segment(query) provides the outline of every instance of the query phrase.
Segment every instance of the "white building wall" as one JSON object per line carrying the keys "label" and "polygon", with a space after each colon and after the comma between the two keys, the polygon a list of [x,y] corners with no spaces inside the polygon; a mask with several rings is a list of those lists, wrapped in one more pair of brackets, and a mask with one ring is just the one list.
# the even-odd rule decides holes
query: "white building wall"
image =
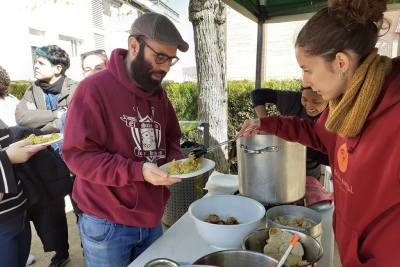
{"label": "white building wall", "polygon": [[265,24],[266,32],[266,57],[264,73],[265,80],[276,79],[296,79],[301,78],[302,73],[297,62],[295,57],[294,44],[297,34],[302,27],[307,21],[299,21],[297,22],[287,22],[275,24]]}
{"label": "white building wall", "polygon": [[[12,80],[30,80],[34,79],[32,55],[32,47],[39,47],[54,44],[59,46],[69,54],[71,66],[65,74],[71,78],[78,81],[83,79],[80,56],[82,53],[96,49],[94,39],[94,33],[104,35],[104,49],[109,56],[114,48],[127,48],[127,42],[131,25],[138,16],[137,9],[124,4],[119,8],[111,6],[110,16],[102,15],[103,21],[103,30],[93,26],[92,5],[92,0],[59,0],[55,5],[53,1],[29,0],[19,0],[17,1],[2,1],[0,11],[0,34],[1,38],[0,45],[0,65],[7,70]],[[141,1],[149,10],[165,14],[170,12],[162,7],[147,0]],[[178,63],[166,78],[172,80],[180,80],[182,76],[182,69]],[[171,20],[179,27],[179,19]],[[76,43],[76,47],[72,46],[71,39]],[[168,16],[173,17],[173,13]]]}
{"label": "white building wall", "polygon": [[[240,80],[245,79],[255,81],[256,64],[257,36],[258,24],[248,19],[228,6],[227,8],[227,74],[228,80]],[[264,24],[264,55],[262,73],[263,80],[276,79],[301,78],[301,72],[297,64],[294,54],[294,41],[295,33],[304,25],[305,21],[298,22],[288,22],[276,24]]]}
{"label": "white building wall", "polygon": [[2,2],[0,21],[1,25],[8,25],[0,28],[0,35],[3,37],[0,43],[0,63],[9,73],[12,80],[27,80],[33,78],[32,47],[38,47],[53,44],[58,45],[70,55],[71,68],[67,70],[67,76],[77,80],[82,77],[81,72],[74,68],[80,62],[79,53],[82,51],[72,52],[71,39],[82,41],[88,38],[86,32],[92,24],[90,1],[78,1],[70,6],[45,2],[38,4],[36,8],[32,10],[34,6],[30,0],[20,0],[18,1],[6,1]]}
{"label": "white building wall", "polygon": [[[300,21],[264,24],[264,54],[262,76],[264,80],[277,79],[300,79],[302,74],[295,57],[294,45],[295,39],[298,33],[307,21]],[[257,35],[257,23],[253,22],[229,7],[227,7],[227,74],[228,80],[239,80],[246,79],[255,81]],[[391,20],[391,26],[389,32],[380,38],[377,47],[381,48],[379,52],[390,57],[395,57],[399,54],[398,50],[399,34],[395,32],[396,27],[400,17],[400,11],[385,12],[385,17]]]}
{"label": "white building wall", "polygon": [[[131,23],[138,17],[137,9],[123,4],[120,8],[112,7],[110,16],[103,15],[103,30],[93,26],[92,9],[92,0],[69,0],[70,5],[65,4],[66,0],[59,0],[55,5],[53,1],[35,0],[19,0],[17,1],[2,1],[0,11],[0,63],[9,73],[12,80],[26,80],[33,79],[32,47],[38,47],[53,44],[58,45],[69,53],[71,61],[71,66],[66,75],[79,82],[83,77],[81,71],[80,54],[95,49],[94,34],[104,35],[105,39],[104,48],[109,56],[114,48],[126,48]],[[227,74],[228,80],[255,80],[256,49],[257,43],[257,23],[246,18],[227,6],[227,15],[226,32]],[[294,56],[294,41],[296,34],[306,21],[298,21],[273,24],[265,24],[265,56],[262,77],[267,80],[274,79],[301,78],[301,73]],[[164,14],[170,17],[180,31],[183,37],[189,44],[189,51],[185,53],[178,51],[179,62],[172,67],[165,79],[180,82],[194,79],[195,75],[191,78],[183,73],[182,69],[195,69],[193,34],[193,29],[186,13],[180,14],[179,18],[173,19],[174,15],[155,1],[143,0],[142,3],[150,10]],[[392,22],[391,30],[381,38],[380,44],[382,51],[393,57],[398,56],[398,48],[399,34],[395,32],[400,15],[399,10],[385,13]],[[75,52],[70,41],[75,39],[77,46]]]}
{"label": "white building wall", "polygon": [[227,6],[226,36],[226,47],[227,69],[227,76],[228,80],[242,80],[244,79],[255,80],[255,74],[257,42],[257,23],[248,19],[231,8]]}

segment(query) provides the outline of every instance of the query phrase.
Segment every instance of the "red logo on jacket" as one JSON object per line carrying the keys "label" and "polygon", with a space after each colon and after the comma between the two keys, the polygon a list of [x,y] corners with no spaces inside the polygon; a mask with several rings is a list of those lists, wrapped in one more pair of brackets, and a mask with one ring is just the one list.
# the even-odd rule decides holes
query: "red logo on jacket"
{"label": "red logo on jacket", "polygon": [[348,157],[347,146],[345,142],[338,150],[337,155],[337,159],[339,168],[342,173],[346,172],[348,164]]}

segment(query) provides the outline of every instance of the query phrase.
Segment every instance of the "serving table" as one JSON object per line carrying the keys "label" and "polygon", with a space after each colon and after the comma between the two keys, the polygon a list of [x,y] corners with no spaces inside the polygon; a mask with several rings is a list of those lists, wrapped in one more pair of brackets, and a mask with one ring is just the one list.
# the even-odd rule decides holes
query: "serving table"
{"label": "serving table", "polygon": [[[180,263],[181,265],[190,264],[205,255],[218,251],[219,250],[213,247],[201,238],[197,231],[193,220],[190,216],[188,212],[187,212],[177,221],[156,241],[127,267],[141,267],[151,260],[157,258],[167,258]],[[318,261],[317,266],[326,267],[333,267],[334,240],[332,226],[332,219],[333,207],[319,212],[322,217],[322,229],[321,244],[323,248],[323,255],[320,261]],[[208,192],[204,197],[217,194],[227,194],[225,190],[214,190]],[[266,217],[264,216],[259,225],[259,229],[266,228]],[[215,171],[211,174],[210,178],[214,175],[222,175]]]}

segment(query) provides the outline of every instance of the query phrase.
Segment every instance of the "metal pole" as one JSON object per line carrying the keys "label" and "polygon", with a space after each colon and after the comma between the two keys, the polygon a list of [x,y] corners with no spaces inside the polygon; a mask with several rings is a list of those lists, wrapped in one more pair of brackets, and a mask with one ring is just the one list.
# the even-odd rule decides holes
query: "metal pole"
{"label": "metal pole", "polygon": [[[256,62],[256,72],[255,87],[256,89],[261,88],[261,77],[263,55],[263,51],[264,29],[264,24],[265,20],[269,18],[265,8],[266,8],[267,0],[259,0],[259,7],[260,12],[258,15],[258,22],[257,37],[257,41]],[[258,117],[256,112],[254,109],[254,117],[256,118]]]}
{"label": "metal pole", "polygon": [[264,19],[259,19],[258,22],[257,42],[256,62],[256,71],[255,88],[261,88],[261,75],[262,67],[263,49],[263,43],[264,35],[263,37],[264,30],[263,32],[264,26]]}

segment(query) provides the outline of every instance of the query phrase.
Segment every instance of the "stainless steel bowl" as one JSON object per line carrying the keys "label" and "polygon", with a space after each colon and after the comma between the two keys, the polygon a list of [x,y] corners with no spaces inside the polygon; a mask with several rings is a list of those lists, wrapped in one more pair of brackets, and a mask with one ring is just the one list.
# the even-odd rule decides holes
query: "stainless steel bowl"
{"label": "stainless steel bowl", "polygon": [[[322,216],[317,212],[309,208],[293,205],[281,205],[268,209],[266,213],[267,223],[266,227],[270,228],[274,227],[279,228],[292,230],[302,232],[311,236],[319,240],[320,242],[322,231]],[[287,220],[299,217],[302,216],[310,222],[312,226],[305,228],[296,228],[282,225],[273,221],[279,217],[282,217]]]}
{"label": "stainless steel bowl", "polygon": [[[320,260],[323,254],[323,249],[320,243],[314,238],[306,234],[293,230],[283,229],[283,230],[291,232],[292,234],[296,234],[300,237],[299,241],[302,245],[304,250],[304,254],[303,259],[307,260],[310,264],[302,266],[314,266],[315,263]],[[244,240],[242,248],[248,251],[253,251],[263,253],[263,249],[266,244],[269,237],[269,228],[265,228],[256,231],[251,234]]]}
{"label": "stainless steel bowl", "polygon": [[278,261],[262,253],[246,250],[226,250],[212,253],[204,256],[194,262],[194,264],[207,265],[215,265],[221,267],[275,267],[278,265]]}

